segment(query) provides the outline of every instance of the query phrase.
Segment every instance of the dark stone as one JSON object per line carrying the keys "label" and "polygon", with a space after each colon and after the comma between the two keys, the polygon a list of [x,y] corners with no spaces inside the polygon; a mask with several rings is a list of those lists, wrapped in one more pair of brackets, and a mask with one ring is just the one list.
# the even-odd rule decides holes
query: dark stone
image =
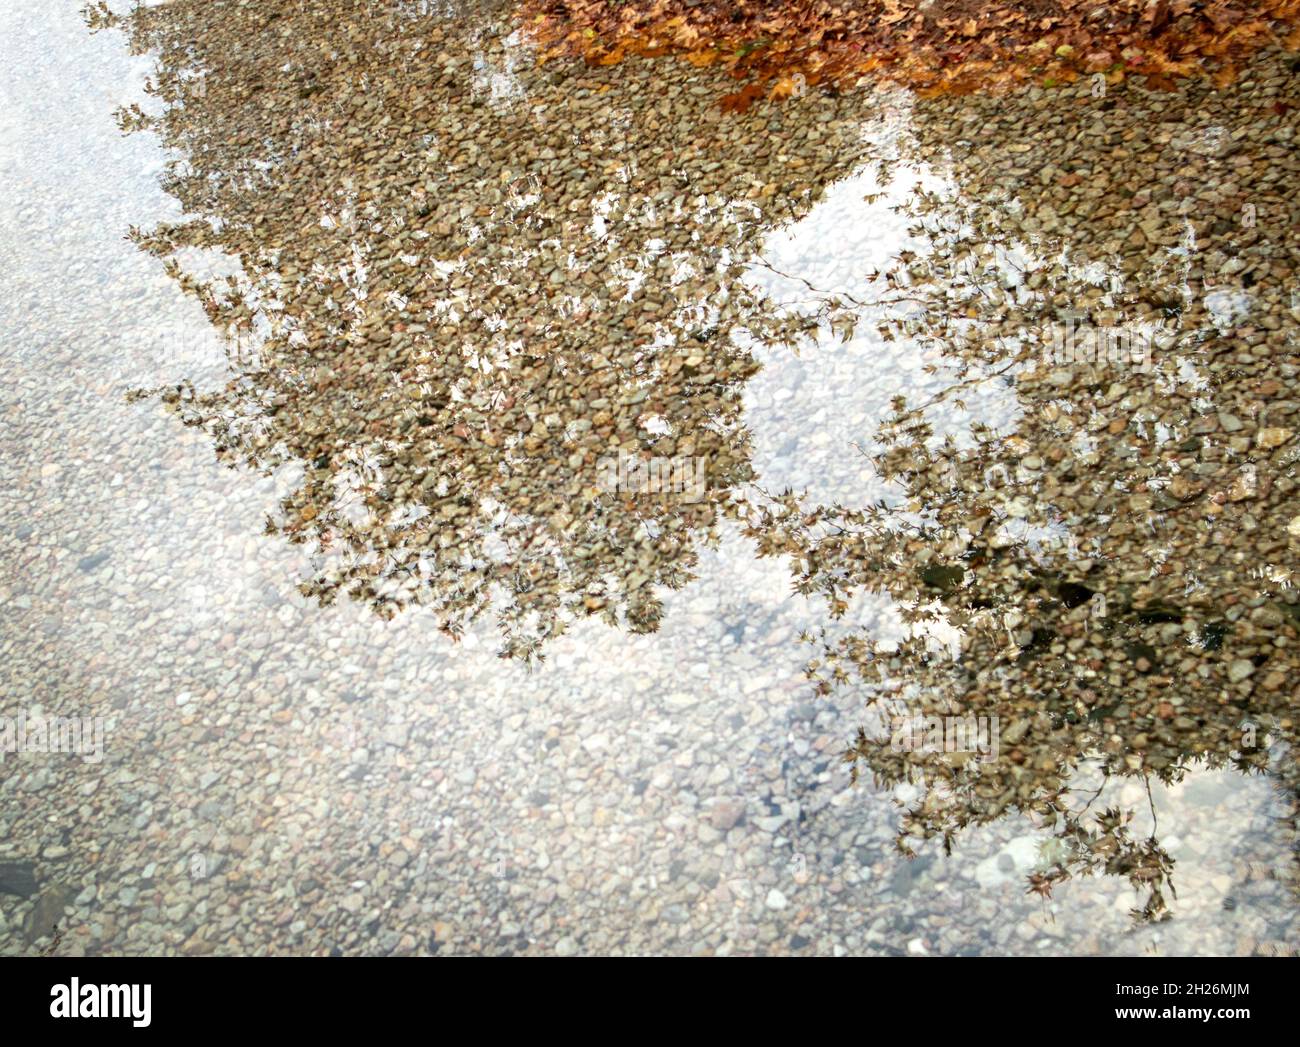
{"label": "dark stone", "polygon": [[36,893],[37,885],[34,873],[35,865],[29,862],[0,862],[0,892],[15,895],[21,898],[26,898]]}
{"label": "dark stone", "polygon": [[948,566],[932,564],[924,568],[921,573],[921,579],[927,586],[947,592],[957,588],[961,583],[964,577],[964,569],[959,566]]}
{"label": "dark stone", "polygon": [[1222,648],[1224,638],[1230,633],[1232,627],[1222,621],[1208,622],[1201,631],[1200,638],[1200,644],[1204,650],[1218,650]]}
{"label": "dark stone", "polygon": [[1062,582],[1059,586],[1058,591],[1060,598],[1067,608],[1072,609],[1087,603],[1094,596],[1094,591],[1084,585],[1073,582]]}
{"label": "dark stone", "polygon": [[63,917],[65,908],[73,901],[74,893],[70,888],[60,884],[50,884],[42,890],[24,928],[24,938],[29,945],[40,939],[51,935]]}
{"label": "dark stone", "polygon": [[1135,609],[1138,620],[1144,624],[1181,623],[1183,619],[1183,612],[1169,605],[1154,604],[1143,608]]}
{"label": "dark stone", "polygon": [[1129,660],[1135,663],[1145,660],[1146,668],[1138,671],[1149,672],[1158,664],[1158,656],[1154,647],[1148,644],[1140,643],[1134,643],[1126,646],[1125,651]]}
{"label": "dark stone", "polygon": [[104,563],[110,558],[109,552],[102,552],[81,558],[78,563],[78,566],[81,571],[88,573]]}

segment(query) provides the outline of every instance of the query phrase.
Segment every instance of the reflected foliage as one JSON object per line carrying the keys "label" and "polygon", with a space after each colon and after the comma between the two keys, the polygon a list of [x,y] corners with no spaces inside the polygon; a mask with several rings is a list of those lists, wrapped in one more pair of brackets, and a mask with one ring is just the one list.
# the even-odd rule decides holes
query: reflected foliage
{"label": "reflected foliage", "polygon": [[[751,478],[739,391],[759,366],[744,345],[792,340],[788,321],[738,282],[745,256],[763,228],[806,213],[816,195],[804,177],[756,194],[755,180],[770,173],[772,143],[758,156],[717,148],[728,131],[711,105],[681,106],[676,117],[631,112],[646,87],[612,75],[557,80],[501,41],[489,23],[469,33],[416,5],[358,2],[325,5],[178,3],[136,10],[126,24],[133,48],[158,57],[151,89],[164,108],[123,114],[126,129],[153,129],[178,156],[165,182],[188,219],[133,234],[195,295],[231,345],[236,377],[215,393],[182,386],[162,393],[187,421],[210,431],[223,460],[267,471],[297,462],[303,478],[267,528],[314,549],[319,569],[303,590],[327,603],[343,591],[388,615],[413,602],[433,607],[453,635],[483,612],[497,616],[508,655],[533,655],[576,614],[597,614],[638,632],[655,629],[663,609],[654,588],[683,586],[731,491]],[[704,494],[607,490],[608,464],[619,457],[702,462]],[[183,265],[198,250],[238,259],[238,275],[197,281]],[[818,167],[826,181],[850,171],[862,146],[846,138]],[[780,150],[813,166],[814,138],[795,125],[784,127]]]}
{"label": "reflected foliage", "polygon": [[[175,155],[165,180],[186,218],[133,234],[199,301],[230,344],[231,380],[215,391],[183,384],[155,392],[235,465],[295,476],[268,530],[311,548],[315,570],[302,589],[326,603],[345,593],[389,615],[412,603],[432,607],[453,636],[482,614],[498,620],[505,655],[534,657],[578,615],[639,631],[658,627],[664,590],[683,587],[722,520],[738,522],[760,553],[790,563],[794,589],[828,609],[808,669],[819,688],[861,691],[870,717],[844,755],[854,777],[922,786],[904,810],[898,843],[905,854],[933,837],[950,849],[966,827],[1026,814],[1055,838],[1028,888],[1044,895],[1069,877],[1102,873],[1127,878],[1141,893],[1140,920],[1169,915],[1173,864],[1144,813],[1099,800],[1108,782],[1176,783],[1197,766],[1269,774],[1295,809],[1294,688],[1300,608],[1296,590],[1296,320],[1283,302],[1295,286],[1297,161],[1280,146],[1271,160],[1285,176],[1250,189],[1264,222],[1243,226],[1240,195],[1221,190],[1237,142],[1264,117],[1239,106],[1215,128],[1142,128],[1120,100],[1036,109],[1042,126],[1010,123],[1030,111],[972,95],[957,111],[918,101],[896,157],[873,157],[855,124],[871,114],[849,94],[724,116],[706,85],[697,104],[673,82],[673,108],[645,102],[652,75],[630,62],[617,71],[538,68],[488,22],[452,21],[419,5],[342,0],[326,5],[173,2],[116,19],[101,9],[91,22],[124,28],[135,51],[154,54],[156,110],[123,113],[124,128],[153,130]],[[795,492],[767,492],[753,466],[742,397],[762,354],[854,337],[913,345],[943,378],[943,392],[921,400],[904,388],[858,449],[897,495],[873,505],[817,505]],[[925,249],[903,252],[852,296],[809,287],[799,303],[772,300],[747,280],[766,234],[804,219],[833,185],[866,164],[937,172],[946,189],[914,191],[902,205]],[[997,717],[1000,758],[894,749],[888,724],[913,715]],[[703,459],[703,493],[611,491],[601,477],[617,457]],[[1122,329],[1150,344],[1143,366],[1090,359],[1044,359],[1059,331]],[[1181,150],[1176,181],[1144,181],[1141,150]],[[234,276],[198,278],[192,261],[208,252],[238,261]],[[883,599],[902,626],[891,636],[861,610]],[[770,131],[759,149],[731,147],[740,126]],[[992,393],[1001,415],[972,411],[967,399]],[[1022,144],[1058,143],[1064,154],[1027,156]],[[1294,131],[1294,109],[1265,118]]]}
{"label": "reflected foliage", "polygon": [[[1102,197],[1070,193],[1081,177],[1026,161],[1016,142],[1094,137],[1075,163],[1118,152],[1135,130],[1123,113],[1082,113],[1063,133],[1051,126],[1060,113],[1043,111],[1042,126],[1000,127],[995,101],[972,99],[956,145],[949,113],[917,105],[907,148],[918,164],[942,155],[950,193],[915,193],[905,205],[929,252],[904,259],[885,277],[911,300],[877,322],[881,339],[908,339],[949,376],[944,394],[914,406],[902,392],[874,438],[872,464],[901,494],[887,506],[809,508],[793,496],[755,515],[751,533],[769,550],[796,548],[800,589],[822,594],[840,617],[866,592],[886,596],[905,623],[902,639],[883,640],[877,628],[828,628],[809,638],[819,649],[810,667],[822,688],[866,688],[871,717],[844,758],[879,784],[925,783],[902,820],[900,850],[936,836],[948,847],[961,829],[1020,811],[1055,833],[1057,841],[1029,886],[1043,895],[1072,875],[1102,872],[1126,876],[1145,896],[1134,913],[1144,921],[1167,916],[1173,864],[1153,834],[1133,833],[1133,811],[1095,810],[1074,783],[1083,774],[1174,783],[1195,767],[1271,774],[1295,817],[1298,782],[1293,761],[1299,561],[1295,539],[1297,322],[1287,302],[1295,281],[1297,208],[1280,190],[1256,189],[1254,200],[1271,221],[1243,225],[1237,197],[1219,194],[1224,158],[1166,130],[1149,145],[1187,153],[1176,184],[1133,180],[1132,210],[1106,212]],[[894,751],[887,727],[901,716],[995,716],[1002,726],[1001,759],[985,762],[964,753]],[[1083,329],[1125,328],[1151,337],[1149,361],[1060,360],[1047,353],[1068,319]],[[1012,406],[1000,424],[971,423],[964,446],[940,429],[976,391],[994,386]],[[1246,109],[1221,131],[1224,141],[1258,130],[1258,113]],[[1074,216],[1027,235],[1025,216],[1056,215],[1073,205]],[[1224,301],[1250,304],[1225,315]]]}

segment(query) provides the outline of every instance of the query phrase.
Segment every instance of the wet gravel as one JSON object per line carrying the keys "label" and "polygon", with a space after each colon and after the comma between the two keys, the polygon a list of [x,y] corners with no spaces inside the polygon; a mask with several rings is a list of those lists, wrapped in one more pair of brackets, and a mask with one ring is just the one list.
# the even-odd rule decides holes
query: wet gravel
{"label": "wet gravel", "polygon": [[[1072,87],[924,101],[873,86],[722,114],[726,79],[684,63],[631,61],[607,69],[535,63],[501,14],[430,14],[413,5],[171,2],[93,35],[73,13],[23,4],[0,16],[1,168],[12,199],[0,212],[1,478],[0,715],[103,717],[104,758],[29,752],[0,762],[0,951],[7,953],[1248,953],[1294,952],[1296,550],[1296,81],[1289,56],[1268,52],[1229,90]],[[897,751],[870,724],[897,711],[998,716],[999,758]],[[602,465],[617,455],[704,460],[703,497],[607,490]],[[1152,336],[1148,363],[1043,359],[1065,323]]]}

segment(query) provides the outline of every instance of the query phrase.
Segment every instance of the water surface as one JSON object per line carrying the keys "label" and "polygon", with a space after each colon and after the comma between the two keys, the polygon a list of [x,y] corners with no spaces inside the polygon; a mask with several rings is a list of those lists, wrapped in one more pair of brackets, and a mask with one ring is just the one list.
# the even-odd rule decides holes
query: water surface
{"label": "water surface", "polygon": [[[1064,89],[924,102],[880,86],[721,113],[725,77],[663,60],[592,69],[537,62],[504,15],[404,3],[165,3],[116,22],[23,0],[3,15],[0,345],[9,379],[2,392],[3,715],[105,718],[102,760],[66,753],[8,754],[0,770],[0,944],[9,953],[1269,953],[1294,951],[1296,560],[1296,193],[1294,81],[1286,56],[1268,54],[1230,90]],[[918,715],[997,725],[994,752],[906,750],[897,728]],[[691,463],[656,491],[608,481],[618,461]]]}

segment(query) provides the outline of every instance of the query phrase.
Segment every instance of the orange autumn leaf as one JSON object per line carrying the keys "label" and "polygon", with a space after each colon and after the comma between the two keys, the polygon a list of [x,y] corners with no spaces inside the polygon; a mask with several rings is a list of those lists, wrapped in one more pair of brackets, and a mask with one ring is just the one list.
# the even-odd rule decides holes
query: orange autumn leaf
{"label": "orange autumn leaf", "polygon": [[1149,90],[1167,90],[1181,77],[1205,77],[1220,85],[1229,82],[1250,52],[1277,40],[1300,51],[1300,0],[1110,0],[1107,19],[1097,20],[1088,6],[1041,0],[989,0],[976,6],[951,0],[836,0],[832,3],[766,0],[701,3],[697,0],[519,0],[523,28],[544,47],[556,45],[594,65],[611,66],[630,56],[652,56],[672,52],[699,67],[720,66],[737,79],[759,83],[756,92],[736,91],[723,101],[727,111],[742,112],[762,96],[778,102],[795,95],[796,74],[834,89],[872,73],[927,94],[1006,90],[1027,82],[1067,84],[1100,73],[1109,85],[1123,83],[1125,70],[1138,73]]}
{"label": "orange autumn leaf", "polygon": [[708,50],[689,52],[685,57],[688,62],[697,67],[705,67],[710,65],[718,59],[720,52],[713,49]]}
{"label": "orange autumn leaf", "polygon": [[787,75],[777,79],[768,95],[773,99],[781,99],[790,97],[802,92],[805,82],[802,78]]}
{"label": "orange autumn leaf", "polygon": [[755,99],[762,93],[762,89],[757,83],[751,82],[738,92],[724,96],[720,104],[724,111],[739,113],[746,112]]}

